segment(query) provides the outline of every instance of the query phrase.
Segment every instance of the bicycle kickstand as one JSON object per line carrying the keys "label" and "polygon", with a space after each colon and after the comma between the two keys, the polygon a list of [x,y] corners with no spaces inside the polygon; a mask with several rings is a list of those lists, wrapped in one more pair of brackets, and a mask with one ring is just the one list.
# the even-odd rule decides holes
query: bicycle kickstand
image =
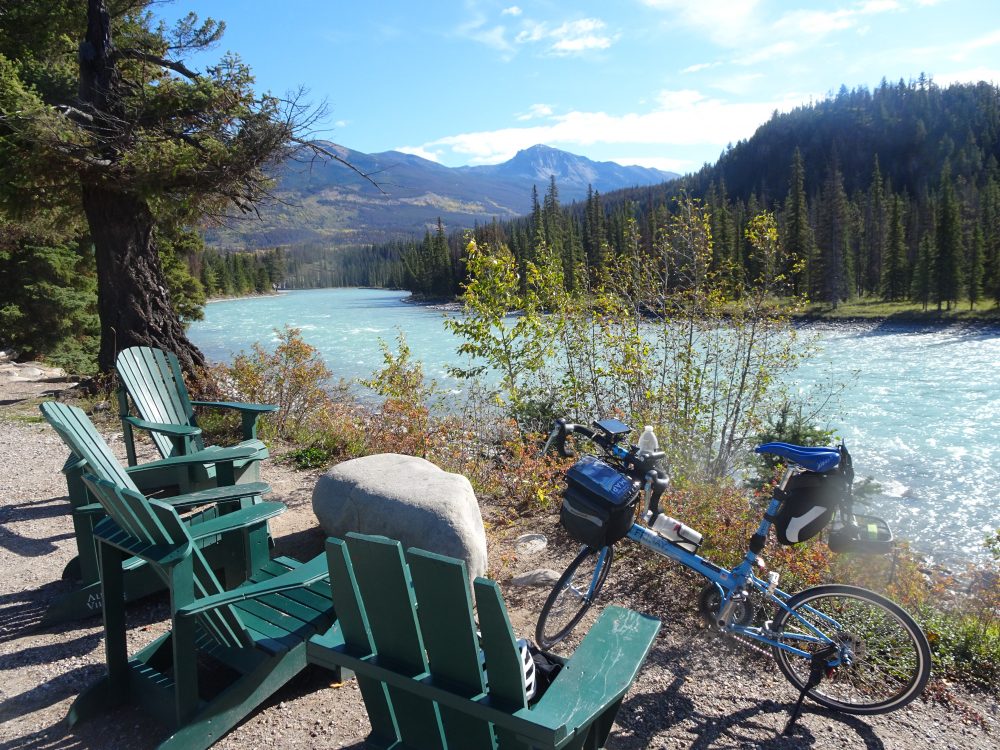
{"label": "bicycle kickstand", "polygon": [[811,658],[809,678],[801,690],[797,700],[782,734],[786,736],[790,735],[794,726],[800,715],[803,702],[806,694],[818,685],[826,674],[828,659],[837,652],[837,647],[832,644],[812,654]]}

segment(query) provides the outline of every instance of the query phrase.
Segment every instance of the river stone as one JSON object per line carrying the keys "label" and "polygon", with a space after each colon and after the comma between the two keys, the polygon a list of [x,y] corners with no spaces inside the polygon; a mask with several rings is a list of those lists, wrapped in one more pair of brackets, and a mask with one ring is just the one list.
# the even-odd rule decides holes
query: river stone
{"label": "river stone", "polygon": [[447,472],[421,458],[396,454],[378,454],[342,462],[320,476],[313,493],[313,510],[326,535],[342,537],[350,531],[380,535],[399,540],[405,548],[412,546],[440,554],[465,560],[470,577],[485,575],[487,563],[486,537],[479,506],[467,477]]}

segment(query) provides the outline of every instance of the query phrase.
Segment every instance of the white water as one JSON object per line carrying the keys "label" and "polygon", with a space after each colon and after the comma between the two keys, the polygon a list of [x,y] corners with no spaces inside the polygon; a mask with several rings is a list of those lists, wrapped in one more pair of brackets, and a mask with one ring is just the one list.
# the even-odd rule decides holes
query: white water
{"label": "white water", "polygon": [[[872,476],[883,488],[871,512],[887,518],[896,533],[938,559],[968,558],[981,554],[984,534],[1000,526],[1000,375],[1000,331],[956,328],[922,329],[907,325],[809,325],[817,335],[821,351],[795,373],[795,387],[812,394],[838,383],[846,386],[824,412],[822,422],[848,441],[859,477]],[[291,292],[280,296],[224,301],[207,306],[205,320],[192,325],[190,337],[212,360],[225,360],[256,342],[274,343],[274,329],[287,324],[300,328],[306,341],[319,349],[335,376],[350,379],[368,376],[382,365],[379,337],[393,344],[399,329],[404,332],[415,357],[422,361],[426,374],[444,386],[460,387],[447,373],[448,364],[462,364],[455,352],[457,341],[442,325],[442,312],[401,302],[406,293],[378,290],[338,289]]]}

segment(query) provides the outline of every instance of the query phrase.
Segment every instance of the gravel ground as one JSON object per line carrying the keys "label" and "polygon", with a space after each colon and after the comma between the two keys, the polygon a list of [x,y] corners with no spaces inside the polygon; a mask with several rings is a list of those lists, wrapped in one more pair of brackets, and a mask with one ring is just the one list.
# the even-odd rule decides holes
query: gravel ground
{"label": "gravel ground", "polygon": [[[609,579],[605,599],[649,611],[663,619],[663,628],[644,669],[623,704],[608,748],[832,748],[953,749],[998,747],[1000,709],[995,696],[969,695],[939,683],[935,693],[947,696],[945,701],[918,700],[899,713],[865,718],[834,714],[808,704],[793,737],[780,735],[795,695],[771,661],[698,628],[692,615],[692,587],[678,580],[678,590],[651,602],[638,599],[636,582],[626,563],[618,562]],[[40,631],[36,623],[47,601],[69,586],[59,575],[76,551],[60,469],[67,453],[53,430],[35,420],[37,402],[66,384],[0,383],[0,597],[0,750],[31,748],[100,748],[134,750],[154,747],[163,729],[136,711],[122,708],[70,730],[64,720],[73,697],[103,671],[102,627],[98,618]],[[219,748],[360,748],[369,728],[356,683],[333,685],[322,669],[308,669],[215,746]],[[491,573],[504,583],[513,623],[520,634],[530,635],[546,591],[509,586],[512,576],[541,567],[562,570],[576,551],[551,519],[533,519],[520,527],[491,532]],[[268,499],[286,503],[290,509],[271,524],[278,552],[305,559],[322,551],[322,539],[309,504],[316,473],[296,472],[271,459],[262,471],[273,490]],[[147,643],[165,631],[167,610],[162,597],[152,597],[130,607],[130,651]],[[552,541],[547,549],[533,556],[519,555],[512,540],[526,531],[543,531]],[[121,436],[110,429],[106,434],[120,453]]]}

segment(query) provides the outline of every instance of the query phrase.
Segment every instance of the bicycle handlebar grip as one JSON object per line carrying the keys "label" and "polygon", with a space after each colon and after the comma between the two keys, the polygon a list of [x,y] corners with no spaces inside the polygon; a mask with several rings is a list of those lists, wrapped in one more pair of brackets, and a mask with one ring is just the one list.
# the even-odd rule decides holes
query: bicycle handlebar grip
{"label": "bicycle handlebar grip", "polygon": [[556,420],[554,431],[555,433],[553,444],[558,454],[563,457],[567,458],[575,456],[574,452],[566,447],[566,437],[572,430],[574,425],[567,423],[565,419],[560,418]]}

